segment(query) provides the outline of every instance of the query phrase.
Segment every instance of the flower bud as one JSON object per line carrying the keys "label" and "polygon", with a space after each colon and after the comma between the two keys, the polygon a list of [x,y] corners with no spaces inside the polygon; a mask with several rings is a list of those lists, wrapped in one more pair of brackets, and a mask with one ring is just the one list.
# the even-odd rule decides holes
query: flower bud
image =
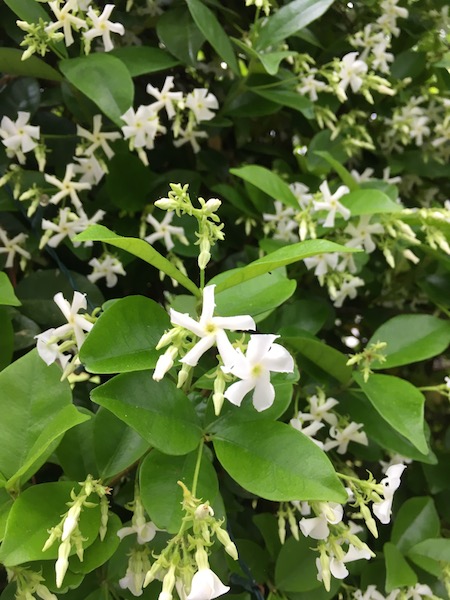
{"label": "flower bud", "polygon": [[223,545],[225,550],[234,560],[238,560],[238,552],[235,544],[232,542],[228,532],[220,527],[216,528],[215,533],[218,539]]}
{"label": "flower bud", "polygon": [[63,529],[61,539],[62,542],[69,538],[78,525],[78,520],[80,515],[81,509],[81,505],[78,500],[69,510],[63,524]]}
{"label": "flower bud", "polygon": [[66,540],[59,546],[58,553],[58,558],[55,565],[56,581],[56,587],[61,588],[63,581],[69,565],[68,558],[71,548],[70,541]]}

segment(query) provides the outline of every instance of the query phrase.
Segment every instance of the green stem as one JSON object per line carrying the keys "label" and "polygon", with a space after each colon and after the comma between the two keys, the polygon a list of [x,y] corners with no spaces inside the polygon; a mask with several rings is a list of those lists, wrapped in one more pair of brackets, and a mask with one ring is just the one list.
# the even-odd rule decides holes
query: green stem
{"label": "green stem", "polygon": [[192,486],[192,496],[196,497],[196,493],[199,475],[203,451],[204,440],[203,437],[199,445],[196,464],[195,467]]}
{"label": "green stem", "polygon": [[200,289],[203,293],[203,290],[205,286],[205,271],[206,270],[202,269],[200,271]]}

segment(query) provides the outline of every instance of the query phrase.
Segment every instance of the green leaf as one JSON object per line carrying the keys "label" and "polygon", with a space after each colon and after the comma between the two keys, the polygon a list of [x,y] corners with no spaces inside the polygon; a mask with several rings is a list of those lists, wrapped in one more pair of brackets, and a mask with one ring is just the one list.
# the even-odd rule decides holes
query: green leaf
{"label": "green leaf", "polygon": [[83,558],[83,562],[79,560],[78,556],[74,556],[70,562],[70,570],[75,573],[81,573],[86,574],[91,572],[108,561],[115,552],[120,544],[120,540],[117,533],[122,526],[120,519],[116,514],[110,512],[108,517],[107,530],[106,535],[103,541],[98,537],[93,544],[89,546],[84,553]]}
{"label": "green leaf", "polygon": [[433,501],[432,497],[415,497],[407,500],[400,508],[396,515],[391,536],[391,540],[402,553],[407,553],[411,547],[428,538],[432,538],[439,535],[440,527],[440,520]]}
{"label": "green leaf", "polygon": [[287,501],[292,499],[333,501],[340,502],[345,501],[345,491],[337,477],[333,467],[326,455],[308,438],[285,423],[258,420],[234,425],[223,425],[213,436],[214,447],[219,461],[227,472],[246,490],[263,498],[276,501]]}
{"label": "green leaf", "polygon": [[263,274],[299,261],[310,256],[330,252],[352,252],[356,249],[346,247],[326,240],[309,240],[285,246],[259,259],[240,269],[237,269],[216,287],[216,294],[220,292]]}
{"label": "green leaf", "polygon": [[139,459],[149,448],[149,443],[140,436],[135,430],[128,426],[120,419],[107,409],[100,407],[95,416],[93,434],[95,457],[100,475],[102,479],[110,478],[122,472]]}
{"label": "green leaf", "polygon": [[48,450],[53,451],[54,443],[59,441],[60,436],[73,427],[90,419],[90,416],[79,412],[73,404],[64,407],[61,411],[55,413],[53,419],[47,423],[44,429],[40,432],[39,436],[32,445],[23,461],[21,466],[5,485],[7,489],[13,488],[18,480],[26,481],[40,466],[44,462],[42,457],[48,455]]}
{"label": "green leaf", "polygon": [[385,194],[382,191],[374,189],[359,189],[348,194],[341,199],[341,203],[351,211],[352,216],[382,213],[388,213],[399,212],[402,207],[398,204],[394,202]]}
{"label": "green leaf", "polygon": [[206,39],[236,75],[240,75],[239,67],[234,53],[233,48],[228,36],[223,29],[213,12],[199,0],[186,0],[187,5],[191,15],[195,23]]}
{"label": "green leaf", "polygon": [[256,50],[266,49],[269,46],[274,46],[304,28],[324,14],[335,0],[295,0],[282,7],[271,16],[265,19],[256,42]]}
{"label": "green leaf", "polygon": [[200,296],[200,291],[195,284],[149,244],[143,240],[135,238],[123,237],[100,225],[93,225],[73,238],[76,241],[100,241],[122,249],[140,258],[166,274],[177,281],[192,293],[198,297]]}
{"label": "green leaf", "polygon": [[147,204],[153,182],[149,170],[135,154],[132,154],[126,146],[122,151],[117,152],[109,162],[108,165],[109,172],[105,177],[106,188],[109,198],[113,204],[119,208],[128,212],[142,211]]}
{"label": "green leaf", "polygon": [[41,18],[45,22],[49,22],[49,15],[39,3],[34,0],[5,0],[5,4],[22,20],[26,21],[29,23],[38,23]]}
{"label": "green leaf", "polygon": [[436,538],[431,539],[426,539],[411,547],[408,552],[408,557],[411,557],[417,564],[421,564],[418,561],[421,557],[426,558],[443,563],[450,563],[450,539]]}
{"label": "green leaf", "polygon": [[182,455],[193,451],[197,446],[202,436],[199,420],[191,403],[181,390],[177,389],[174,383],[166,378],[159,382],[154,381],[149,371],[144,371],[118,375],[106,383],[94,389],[91,395],[93,401],[113,412],[116,416],[138,432],[145,440],[162,452],[172,455]]}
{"label": "green leaf", "polygon": [[197,55],[200,48],[206,39],[193,20],[189,12],[183,5],[166,11],[158,18],[156,30],[159,38],[169,52],[179,59],[184,64],[188,64],[194,67],[197,63]]}
{"label": "green leaf", "polygon": [[127,68],[132,78],[139,76],[156,72],[168,70],[179,64],[178,60],[163,50],[155,47],[143,46],[126,46],[128,47],[116,48],[110,52],[110,55],[117,57]]}
{"label": "green leaf", "polygon": [[112,120],[120,128],[124,123],[120,117],[133,105],[134,89],[133,82],[126,66],[117,58],[106,53],[94,53],[87,56],[59,61],[59,66],[62,72],[71,84],[83,93],[99,107],[102,112]]}
{"label": "green leaf", "polygon": [[[166,529],[170,533],[175,533],[179,530],[183,514],[181,507],[183,496],[182,488],[176,482],[181,481],[191,490],[197,457],[197,452],[193,452],[184,456],[169,456],[154,450],[144,460],[140,469],[140,492],[144,506],[151,520],[160,528]],[[218,492],[218,484],[216,472],[205,452],[203,452],[200,468],[196,496],[204,501],[209,501],[213,506]]]}
{"label": "green leaf", "polygon": [[80,359],[88,371],[94,373],[117,373],[143,370],[154,368],[161,352],[154,349],[161,337],[170,324],[168,314],[159,304],[148,298],[141,296],[129,296],[114,302],[102,313],[84,342],[80,352]]}
{"label": "green leaf", "polygon": [[295,52],[291,51],[280,51],[263,53],[259,53],[249,46],[237,38],[231,37],[232,42],[236,44],[239,48],[242,51],[251,58],[261,62],[261,63],[269,75],[276,75],[279,70],[279,66],[282,60],[295,55]]}
{"label": "green leaf", "polygon": [[[280,87],[276,87],[265,89],[264,88],[252,87],[251,91],[263,97],[268,100],[301,112],[306,118],[311,119],[314,117],[313,104],[311,100],[294,90]],[[298,201],[297,203],[297,209],[298,207]]]}
{"label": "green leaf", "polygon": [[[344,184],[352,191],[359,190],[359,185],[349,171],[337,160],[327,151],[315,151],[315,155],[316,154],[326,160],[339,176]],[[345,197],[348,198],[348,196]]]}
{"label": "green leaf", "polygon": [[21,60],[23,51],[13,48],[0,48],[0,72],[6,73],[19,76],[27,76],[55,81],[62,81],[61,74],[42,60],[33,55],[24,61]]}
{"label": "green leaf", "polygon": [[[284,339],[287,344],[295,348],[300,355],[305,357],[316,365],[322,370],[344,385],[348,383],[352,376],[352,369],[346,365],[347,357],[336,349],[316,339],[304,337],[294,337],[296,338],[285,337]],[[301,364],[301,356],[299,360]]]}
{"label": "green leaf", "polygon": [[14,289],[6,273],[0,271],[0,305],[16,306],[20,306],[21,303],[14,293]]}
{"label": "green leaf", "polygon": [[[58,542],[44,553],[42,548],[49,535],[48,530],[57,525],[61,518],[60,516],[68,510],[66,502],[70,501],[70,493],[72,489],[79,489],[78,483],[63,481],[65,482],[47,483],[32,486],[23,491],[17,498],[12,507],[8,518],[4,540],[0,548],[0,560],[4,565],[9,567],[31,561],[55,559],[58,553]],[[100,524],[100,508],[98,506],[91,508],[84,508],[81,514],[79,524],[83,540],[83,547],[86,548],[94,543]],[[72,546],[71,555],[77,550]]]}
{"label": "green leaf", "polygon": [[96,478],[100,475],[99,471],[95,462],[94,447],[94,436],[93,431],[95,415],[92,411],[80,407],[79,410],[89,416],[88,420],[67,431],[64,435],[55,452],[58,463],[63,470],[66,477],[71,480],[82,481],[89,474]]}
{"label": "green leaf", "polygon": [[292,536],[284,543],[278,556],[275,567],[275,584],[278,589],[284,592],[306,592],[314,590],[324,585],[317,579],[317,574],[316,559],[318,555],[316,551],[312,549],[314,542],[302,535],[298,542]]}
{"label": "green leaf", "polygon": [[418,450],[424,454],[428,452],[428,446],[424,434],[424,405],[425,399],[422,393],[413,385],[407,381],[393,376],[383,375],[371,375],[368,381],[364,383],[363,376],[355,371],[353,375],[354,379],[379,413],[391,426],[411,441]]}
{"label": "green leaf", "polygon": [[[0,454],[0,471],[6,479],[12,479],[16,473],[21,472],[26,468],[29,477],[40,467],[47,457],[47,452],[50,443],[46,438],[47,433],[57,436],[64,431],[65,416],[67,419],[68,428],[77,422],[78,417],[71,411],[59,414],[63,410],[71,406],[71,391],[67,381],[60,382],[61,370],[55,365],[47,366],[34,349],[13,363],[0,373],[0,432],[0,443],[2,450]],[[31,461],[34,465],[34,470],[30,473]]]}
{"label": "green leaf", "polygon": [[276,174],[266,168],[256,165],[248,165],[243,167],[230,169],[230,173],[247,181],[270,196],[275,200],[279,200],[285,204],[294,208],[299,209],[298,201],[296,197],[290,189],[288,184]]}
{"label": "green leaf", "polygon": [[[215,295],[216,305],[216,313],[222,316],[232,316],[240,314],[247,314],[254,317],[266,313],[281,305],[292,296],[295,291],[297,284],[295,280],[287,279],[284,269],[277,269],[269,273],[264,274],[221,292]],[[230,270],[220,274],[212,279],[208,284],[218,284],[232,274],[234,270]]]}
{"label": "green leaf", "polygon": [[14,331],[11,318],[7,308],[3,306],[0,306],[0,333],[1,331],[0,340],[0,371],[9,365],[13,356],[14,346]]}
{"label": "green leaf", "polygon": [[403,587],[411,587],[416,585],[418,581],[417,576],[413,570],[409,565],[401,553],[394,544],[389,542],[384,544],[383,551],[386,567],[386,582],[385,586],[388,593],[392,591],[393,589]]}
{"label": "green leaf", "polygon": [[389,320],[379,327],[370,338],[368,344],[385,341],[387,345],[383,351],[386,355],[386,360],[382,362],[376,361],[370,367],[374,369],[385,369],[416,362],[434,357],[445,351],[450,342],[450,323],[431,315],[419,314],[399,315]]}

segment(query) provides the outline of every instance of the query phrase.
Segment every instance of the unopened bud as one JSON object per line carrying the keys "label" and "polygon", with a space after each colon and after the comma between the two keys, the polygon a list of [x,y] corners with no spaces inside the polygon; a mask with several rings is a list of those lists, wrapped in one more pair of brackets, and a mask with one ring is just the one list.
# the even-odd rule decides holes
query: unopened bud
{"label": "unopened bud", "polygon": [[225,550],[234,560],[238,560],[238,552],[235,544],[232,542],[228,532],[220,527],[219,527],[214,531],[218,539],[223,546]]}
{"label": "unopened bud", "polygon": [[61,588],[63,581],[69,565],[68,558],[70,552],[71,546],[70,541],[66,540],[59,546],[58,553],[58,558],[55,564],[56,582],[57,588]]}
{"label": "unopened bud", "polygon": [[202,503],[204,504],[199,505],[195,511],[194,514],[195,518],[199,520],[202,520],[210,516],[214,516],[214,511],[211,506],[207,503]]}

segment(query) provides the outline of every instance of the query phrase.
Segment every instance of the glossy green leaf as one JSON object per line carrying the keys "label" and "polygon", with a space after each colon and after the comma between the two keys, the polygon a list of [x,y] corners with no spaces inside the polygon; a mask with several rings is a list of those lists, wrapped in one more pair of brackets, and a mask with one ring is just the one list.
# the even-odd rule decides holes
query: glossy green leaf
{"label": "glossy green leaf", "polygon": [[98,537],[93,544],[88,547],[84,553],[82,562],[76,555],[70,560],[70,570],[76,573],[81,573],[86,574],[101,566],[108,561],[117,549],[120,543],[117,533],[122,526],[120,519],[116,514],[110,512],[107,525],[107,530],[106,535],[103,541]]}
{"label": "glossy green leaf", "polygon": [[283,6],[271,16],[268,17],[264,22],[257,39],[256,46],[257,50],[264,49],[270,46],[274,46],[304,28],[324,14],[333,3],[334,0],[295,0]]}
{"label": "glossy green leaf", "polygon": [[[359,185],[349,171],[337,160],[327,151],[322,151],[316,150],[315,154],[321,157],[326,160],[339,176],[344,184],[351,190],[349,191],[355,191],[359,189]],[[348,196],[345,197],[347,200]]]}
{"label": "glossy green leaf", "polygon": [[302,356],[311,361],[327,374],[331,376],[342,384],[347,384],[350,380],[352,376],[352,369],[346,365],[347,361],[347,357],[336,349],[316,339],[304,337],[297,337],[293,338],[285,337],[285,342],[294,348],[300,355],[299,360],[301,365],[301,358]]}
{"label": "glossy green leaf", "polygon": [[418,581],[417,576],[405,559],[402,554],[394,544],[389,542],[384,544],[383,551],[386,567],[386,582],[385,586],[387,592],[391,592],[394,588],[409,587],[414,586]]}
{"label": "glossy green leaf", "polygon": [[7,308],[3,306],[0,306],[0,333],[1,331],[0,340],[0,371],[10,364],[13,355],[14,345],[14,331],[11,318]]}
{"label": "glossy green leaf", "polygon": [[239,424],[220,427],[213,437],[214,446],[219,461],[227,472],[246,490],[263,498],[276,501],[286,501],[294,499],[309,500],[324,500],[340,502],[345,501],[345,492],[327,456],[308,438],[285,423],[258,420]]}
{"label": "glossy green leaf", "polygon": [[408,500],[402,504],[395,518],[391,536],[391,540],[402,553],[407,553],[411,547],[428,538],[433,538],[439,535],[440,529],[440,520],[433,501],[432,497],[415,497]]}
{"label": "glossy green leaf", "polygon": [[[13,363],[0,373],[0,434],[0,443],[2,450],[0,454],[0,471],[6,479],[13,478],[16,473],[26,473],[30,476],[38,469],[47,457],[46,453],[50,443],[64,431],[78,422],[80,417],[72,411],[78,412],[71,404],[71,391],[67,381],[60,382],[61,370],[55,365],[47,366],[34,349]],[[47,435],[51,437],[51,441],[47,440]],[[35,470],[30,469],[34,464]]]}
{"label": "glossy green leaf", "polygon": [[55,451],[55,455],[59,464],[68,478],[72,480],[81,481],[86,478],[87,473],[98,479],[100,474],[95,461],[94,448],[94,436],[93,431],[95,415],[92,411],[80,407],[79,410],[90,417],[88,420],[67,431]]}
{"label": "glossy green leaf", "polygon": [[424,434],[424,405],[425,399],[422,393],[413,385],[407,381],[393,376],[383,375],[371,375],[368,381],[364,383],[363,376],[359,373],[354,373],[354,379],[369,399],[374,407],[385,420],[395,429],[411,441],[420,452],[427,453],[428,447]]}
{"label": "glossy green leaf", "polygon": [[332,252],[352,252],[356,250],[325,240],[309,240],[282,247],[240,269],[237,269],[216,287],[216,294],[220,292],[263,274],[270,272],[280,267],[295,263],[308,257],[323,253]]}
{"label": "glossy green leaf", "polygon": [[450,563],[450,539],[438,538],[433,538],[424,540],[416,544],[409,549],[408,554],[415,562],[418,562],[421,557],[444,563]]}
{"label": "glossy green leaf", "polygon": [[183,6],[179,6],[166,11],[158,18],[156,30],[159,38],[169,52],[179,59],[183,64],[196,65],[198,51],[206,39],[193,20],[188,10]]}
{"label": "glossy green leaf", "polygon": [[312,119],[314,115],[313,105],[312,101],[308,98],[291,89],[284,88],[280,86],[281,87],[265,88],[252,87],[251,90],[255,93],[265,98],[266,99],[276,103],[293,109],[303,114],[307,119]]}
{"label": "glossy green leaf", "polygon": [[58,71],[42,60],[33,55],[24,61],[20,60],[24,51],[14,48],[0,48],[0,72],[6,73],[18,76],[27,76],[56,81],[60,81],[63,79]]}
{"label": "glossy green leaf", "polygon": [[120,473],[140,459],[149,448],[149,443],[140,436],[135,430],[128,426],[120,419],[107,409],[100,407],[95,416],[93,432],[95,457],[100,475],[102,479],[110,478]]}
{"label": "glossy green leaf", "polygon": [[118,300],[108,307],[101,315],[86,339],[81,349],[80,358],[88,371],[94,373],[117,373],[144,370],[154,367],[160,354],[155,348],[161,337],[170,324],[168,314],[159,304],[148,298],[141,296],[129,296]]}
{"label": "glossy green leaf", "polygon": [[[48,537],[48,530],[59,523],[62,514],[68,510],[66,503],[70,500],[70,493],[72,489],[79,490],[79,485],[75,482],[62,481],[54,483],[46,483],[32,486],[23,491],[14,503],[8,518],[5,537],[0,549],[0,561],[7,567],[31,561],[56,559],[58,551],[58,542],[44,553],[41,549]],[[83,540],[83,547],[87,548],[94,543],[100,524],[100,509],[98,505],[91,508],[84,508],[81,514],[79,524]],[[71,554],[75,554],[75,547],[72,546]]]}
{"label": "glossy green leaf", "polygon": [[275,173],[265,168],[258,165],[248,165],[243,167],[230,169],[230,173],[247,181],[270,196],[275,200],[280,200],[285,204],[294,208],[299,209],[298,200],[290,189],[288,184]]}
{"label": "glossy green leaf", "polygon": [[[183,515],[181,508],[183,497],[182,489],[176,482],[181,481],[191,490],[197,457],[197,451],[191,453],[184,456],[169,456],[154,450],[144,460],[140,469],[140,490],[143,503],[150,518],[159,527],[165,529],[170,533],[176,533],[179,529]],[[202,456],[196,496],[213,505],[218,493],[218,484],[216,472],[205,452]]]}
{"label": "glossy green leaf", "polygon": [[[240,314],[247,314],[255,317],[272,310],[282,304],[292,296],[296,288],[296,281],[288,279],[285,274],[284,269],[278,269],[264,274],[221,292],[215,294],[216,307],[215,311],[218,315],[225,316],[232,316]],[[208,284],[219,284],[223,280],[233,273],[233,271],[227,271],[212,279]]]}
{"label": "glossy green leaf", "polygon": [[149,170],[135,154],[131,153],[126,146],[115,154],[108,164],[109,173],[105,176],[106,189],[111,202],[120,209],[129,212],[142,211],[147,204],[152,186],[152,178]]}
{"label": "glossy green leaf", "polygon": [[235,74],[239,75],[240,73],[237,61],[234,53],[233,48],[228,36],[220,24],[213,12],[199,0],[186,0],[187,5],[191,15],[195,23],[206,39]]}
{"label": "glossy green leaf", "polygon": [[93,53],[83,57],[62,60],[59,64],[60,69],[69,82],[96,104],[104,114],[120,127],[124,124],[120,117],[133,105],[134,87],[128,68],[117,58],[106,53]]}
{"label": "glossy green leaf", "polygon": [[385,362],[375,362],[370,366],[374,369],[385,369],[412,363],[431,358],[444,352],[450,343],[450,322],[438,318],[431,315],[419,314],[399,315],[389,320],[379,327],[370,338],[368,344],[379,342],[386,342],[387,346],[383,350],[386,356]]}
{"label": "glossy green leaf", "polygon": [[21,303],[14,293],[14,289],[8,277],[5,272],[0,272],[0,305],[16,306],[20,306]]}
{"label": "glossy green leaf", "polygon": [[189,453],[197,447],[202,435],[199,420],[191,403],[181,390],[177,389],[174,383],[166,378],[159,382],[153,381],[150,371],[143,371],[118,375],[104,384],[94,389],[91,395],[93,401],[109,410],[135,430],[147,441],[162,452],[172,455],[181,455]]}
{"label": "glossy green leaf", "polygon": [[392,201],[386,194],[379,190],[373,189],[359,189],[348,194],[341,199],[341,203],[351,211],[352,216],[382,213],[388,213],[399,212],[402,206]]}
{"label": "glossy green leaf", "polygon": [[140,258],[166,274],[177,281],[196,296],[200,296],[200,292],[196,285],[170,262],[149,244],[143,240],[136,238],[123,237],[100,225],[93,225],[74,238],[75,241],[100,241],[122,249]]}
{"label": "glossy green leaf", "polygon": [[179,61],[175,58],[160,48],[145,46],[125,46],[127,47],[115,48],[109,54],[118,58],[124,63],[132,77],[143,75],[160,71],[164,71],[178,65]]}
{"label": "glossy green leaf", "polygon": [[34,0],[5,0],[5,4],[22,20],[26,21],[29,23],[38,23],[40,18],[48,22],[49,20],[49,15],[39,3]]}
{"label": "glossy green leaf", "polygon": [[275,569],[275,584],[278,589],[284,592],[306,592],[314,590],[324,585],[317,579],[317,574],[316,559],[318,555],[316,551],[312,549],[314,544],[311,539],[301,536],[299,542],[292,537],[288,538],[282,547],[277,559]]}

